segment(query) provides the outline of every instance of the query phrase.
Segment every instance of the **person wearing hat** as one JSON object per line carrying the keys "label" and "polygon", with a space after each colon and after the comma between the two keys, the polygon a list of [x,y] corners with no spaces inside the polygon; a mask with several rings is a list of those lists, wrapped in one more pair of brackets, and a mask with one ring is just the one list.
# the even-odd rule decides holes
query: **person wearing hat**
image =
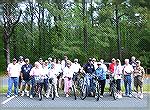
{"label": "person wearing hat", "polygon": [[83,66],[83,69],[85,73],[88,77],[86,77],[89,83],[90,82],[89,86],[88,84],[89,88],[88,95],[94,96],[94,93],[95,89],[94,91],[94,86],[92,74],[94,73],[95,69],[94,64],[93,66],[92,58],[89,58],[88,63]]}
{"label": "person wearing hat", "polygon": [[18,66],[20,65],[18,64],[16,59],[15,58],[11,61],[13,62],[9,64],[7,68],[8,78],[8,90],[6,96],[9,97],[11,96],[12,89],[13,83],[14,85],[14,95],[17,96],[18,96],[18,86],[19,78],[21,70],[22,69]]}
{"label": "person wearing hat", "polygon": [[97,63],[95,58],[93,58],[92,61],[95,69],[97,69],[98,68]]}
{"label": "person wearing hat", "polygon": [[64,92],[67,98],[68,97],[69,97],[71,91],[72,85],[72,80],[74,71],[73,70],[71,67],[71,61],[68,60],[67,62],[67,66],[65,67],[63,72],[64,84]]}
{"label": "person wearing hat", "polygon": [[[134,69],[133,74],[134,78],[134,82],[135,90],[137,94],[136,97],[138,97],[142,99],[143,97],[143,81],[145,73],[144,68],[140,65],[141,63],[138,59],[136,62],[136,67]],[[140,89],[140,95],[138,92],[138,86]]]}
{"label": "person wearing hat", "polygon": [[74,59],[74,64],[73,62],[71,66],[74,72],[73,77],[73,82],[74,80],[77,85],[78,75],[79,71],[80,73],[81,67],[79,63],[78,64],[78,59]]}
{"label": "person wearing hat", "polygon": [[114,68],[114,73],[112,75],[116,81],[117,87],[117,98],[122,98],[121,87],[122,71],[121,61],[118,59],[116,60],[116,64]]}
{"label": "person wearing hat", "polygon": [[[50,79],[54,79],[51,81],[53,81],[55,88],[55,93],[56,97],[59,97],[58,93],[57,84],[57,79],[58,73],[56,68],[56,64],[55,63],[51,63],[51,68],[48,72],[48,78]],[[50,92],[50,87],[48,86],[46,97],[49,98],[50,93],[51,91]]]}
{"label": "person wearing hat", "polygon": [[[19,56],[19,60],[18,63],[20,67],[21,69],[24,64],[25,64],[23,56]],[[18,88],[18,92],[20,92],[21,86],[21,75],[20,73],[19,79]]]}
{"label": "person wearing hat", "polygon": [[101,62],[97,62],[98,68],[96,69],[95,74],[98,78],[100,87],[101,87],[101,91],[100,96],[102,98],[104,94],[104,90],[106,82],[106,72],[104,67],[103,67]]}
{"label": "person wearing hat", "polygon": [[32,65],[28,63],[30,63],[28,58],[25,59],[25,63],[21,68],[21,78],[22,82],[21,80],[22,84],[22,87],[21,94],[22,92],[21,96],[24,96],[25,91],[24,91],[27,84],[27,94],[25,95],[29,96],[30,82],[30,74],[29,74],[32,68]]}
{"label": "person wearing hat", "polygon": [[109,71],[112,75],[114,72],[114,67],[116,62],[115,58],[112,58],[111,62],[112,62],[109,66],[108,71],[109,69]]}
{"label": "person wearing hat", "polygon": [[52,58],[50,56],[48,59],[48,69],[51,69]]}

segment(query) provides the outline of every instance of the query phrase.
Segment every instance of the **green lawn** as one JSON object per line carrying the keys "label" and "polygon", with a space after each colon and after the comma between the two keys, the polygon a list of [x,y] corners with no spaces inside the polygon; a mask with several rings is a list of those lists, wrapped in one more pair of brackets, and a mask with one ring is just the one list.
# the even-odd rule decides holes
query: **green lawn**
{"label": "green lawn", "polygon": [[[144,84],[144,88],[143,86],[144,89],[144,92],[150,92],[150,84]],[[8,88],[7,86],[1,86],[0,89],[0,93],[6,93]],[[105,88],[105,92],[108,92],[109,91],[109,87],[106,86]],[[124,92],[125,88],[124,90],[124,86],[122,86],[122,92]],[[63,93],[62,89],[61,91],[59,91],[60,94],[64,94]]]}

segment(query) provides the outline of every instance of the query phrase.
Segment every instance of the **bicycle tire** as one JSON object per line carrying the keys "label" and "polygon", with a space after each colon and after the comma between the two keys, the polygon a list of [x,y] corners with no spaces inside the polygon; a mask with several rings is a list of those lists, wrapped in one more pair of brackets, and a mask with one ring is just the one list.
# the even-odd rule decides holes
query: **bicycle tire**
{"label": "bicycle tire", "polygon": [[100,101],[99,100],[100,94],[99,96],[100,92],[100,87],[98,81],[96,81],[96,90],[95,95],[96,101]]}
{"label": "bicycle tire", "polygon": [[52,94],[52,100],[56,99],[55,98],[55,86],[52,84],[51,90]]}
{"label": "bicycle tire", "polygon": [[87,90],[88,92],[87,88],[88,90],[87,85],[83,84],[82,86],[81,84],[80,93],[80,97],[83,101],[87,96]]}
{"label": "bicycle tire", "polygon": [[116,84],[112,83],[112,89],[111,87],[112,91],[112,95],[115,101],[117,99],[115,91],[115,85]]}
{"label": "bicycle tire", "polygon": [[38,88],[39,94],[38,93],[39,99],[40,102],[42,99],[42,89],[40,84]]}
{"label": "bicycle tire", "polygon": [[74,84],[72,85],[73,91],[73,92],[75,100],[77,99],[76,93],[75,89],[76,89]]}

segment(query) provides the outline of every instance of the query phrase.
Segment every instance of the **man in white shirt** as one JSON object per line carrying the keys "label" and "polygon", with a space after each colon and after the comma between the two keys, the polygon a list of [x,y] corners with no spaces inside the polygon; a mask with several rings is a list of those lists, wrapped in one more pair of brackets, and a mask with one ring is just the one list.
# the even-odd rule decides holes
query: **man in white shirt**
{"label": "man in white shirt", "polygon": [[11,95],[12,89],[13,83],[14,85],[14,95],[17,96],[18,96],[18,86],[19,78],[21,70],[21,69],[18,63],[17,64],[17,60],[14,58],[12,63],[9,64],[7,68],[8,76],[8,88],[7,97],[10,97]]}
{"label": "man in white shirt", "polygon": [[129,59],[125,59],[125,64],[123,68],[124,80],[125,92],[125,96],[127,96],[132,97],[131,92],[132,91],[131,86],[132,79],[131,78],[131,74],[133,73],[133,69],[132,65],[129,64]]}

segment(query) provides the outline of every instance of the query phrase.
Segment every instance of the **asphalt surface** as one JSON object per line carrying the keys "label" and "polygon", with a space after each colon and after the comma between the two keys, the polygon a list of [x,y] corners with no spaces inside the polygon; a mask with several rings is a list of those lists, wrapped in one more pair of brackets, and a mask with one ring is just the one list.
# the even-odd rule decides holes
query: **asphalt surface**
{"label": "asphalt surface", "polygon": [[133,98],[125,97],[124,97],[121,99],[114,100],[108,93],[105,93],[104,97],[102,99],[101,97],[99,101],[96,101],[94,97],[88,97],[84,100],[81,100],[78,96],[77,100],[74,100],[74,96],[65,98],[67,97],[62,96],[59,98],[55,98],[55,100],[50,99],[52,98],[46,99],[44,96],[41,102],[40,100],[39,102],[38,97],[33,98],[35,99],[30,99],[29,97],[25,96],[22,97],[20,96],[12,98],[11,100],[5,103],[3,102],[6,101],[8,99],[5,95],[1,94],[0,96],[1,108],[2,110],[7,109],[20,109],[18,108],[25,109],[29,108],[38,109],[75,109],[102,109],[100,108],[107,109],[116,109],[114,108],[121,109],[146,109],[146,110],[150,109],[150,94],[148,93],[144,93],[144,98],[142,99],[131,97]]}
{"label": "asphalt surface", "polygon": [[[87,110],[87,109],[91,110],[95,109],[99,110],[100,109],[106,110],[104,109],[110,110],[110,109],[114,110],[118,109],[120,110],[124,109],[126,110],[130,109],[139,110],[150,110],[150,93],[144,93],[144,98],[142,99],[131,97],[133,98],[125,97],[124,97],[121,99],[114,100],[108,93],[105,93],[103,98],[102,98],[98,101],[96,101],[94,97],[88,97],[84,100],[82,100],[78,97],[75,101],[73,96],[71,97],[66,98],[64,95],[60,96],[60,98],[55,98],[55,100],[51,100],[51,98],[47,99],[44,96],[41,102],[40,100],[39,102],[38,97],[33,98],[35,99],[30,99],[30,98],[26,96],[22,97],[20,96],[16,97],[12,97],[12,99],[8,101],[9,98],[6,97],[5,94],[0,94],[0,110],[12,110],[21,109],[25,109],[29,110],[30,109],[35,110],[33,109],[37,110],[42,109],[40,110],[47,109],[61,109],[59,110],[66,109],[81,109],[81,110],[85,109]],[[0,81],[0,85],[2,86],[7,85],[7,79],[6,77],[2,78],[1,76]],[[147,83],[147,85],[150,81],[150,79],[145,79],[144,83]],[[135,93],[132,94],[135,95]],[[107,83],[108,85],[108,82]]]}

